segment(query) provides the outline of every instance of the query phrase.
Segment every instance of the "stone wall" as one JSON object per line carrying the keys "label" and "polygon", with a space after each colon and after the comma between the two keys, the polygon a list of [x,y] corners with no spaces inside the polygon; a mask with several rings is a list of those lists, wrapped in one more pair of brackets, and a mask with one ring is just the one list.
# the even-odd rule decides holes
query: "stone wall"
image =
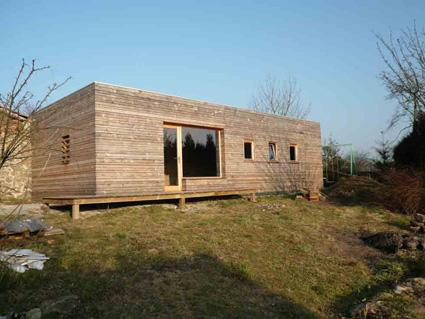
{"label": "stone wall", "polygon": [[10,163],[6,166],[0,169],[0,201],[19,200],[28,200],[31,196],[31,158],[23,161],[17,161]]}
{"label": "stone wall", "polygon": [[[0,136],[2,142],[5,136],[5,131],[7,132],[6,145],[6,149],[11,148],[11,145],[17,146],[12,156],[12,160],[8,160],[0,169],[0,202],[9,201],[15,201],[19,200],[29,201],[31,197],[31,183],[32,177],[31,168],[32,164],[30,139],[26,138],[28,135],[30,127],[30,120],[25,117],[14,112],[0,112],[1,119]],[[12,144],[16,141],[20,141],[16,144]]]}

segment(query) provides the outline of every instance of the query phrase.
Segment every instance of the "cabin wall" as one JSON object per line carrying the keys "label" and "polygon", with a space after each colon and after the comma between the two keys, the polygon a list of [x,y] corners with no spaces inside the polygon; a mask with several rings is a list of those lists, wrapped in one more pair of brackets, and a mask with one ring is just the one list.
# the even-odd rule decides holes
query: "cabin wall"
{"label": "cabin wall", "polygon": [[[99,83],[95,83],[96,122],[96,195],[118,195],[164,193],[163,132],[163,123],[170,123],[219,128],[223,130],[222,156],[223,174],[222,178],[197,178],[183,179],[183,191],[228,190],[246,188],[255,188],[261,192],[281,191],[302,188],[317,190],[322,186],[322,169],[320,127],[319,123],[286,118],[203,102],[196,101]],[[248,139],[254,142],[254,160],[244,160],[243,142]],[[278,156],[275,162],[268,162],[268,142],[276,142]],[[289,144],[298,144],[299,161],[295,163],[289,162]]]}
{"label": "cabin wall", "polygon": [[[95,121],[94,83],[79,90],[39,111],[35,116],[31,141],[33,146],[32,163],[32,200],[39,200],[43,197],[70,195],[94,195],[96,186],[95,165],[95,132],[94,125]],[[62,138],[65,134],[70,136],[69,163],[64,165],[62,157]]]}

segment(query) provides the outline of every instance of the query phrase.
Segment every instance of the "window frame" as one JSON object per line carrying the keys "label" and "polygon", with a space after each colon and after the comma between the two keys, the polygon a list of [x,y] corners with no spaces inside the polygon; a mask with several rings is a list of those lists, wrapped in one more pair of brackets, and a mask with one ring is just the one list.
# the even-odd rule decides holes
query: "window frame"
{"label": "window frame", "polygon": [[[254,161],[255,154],[254,152],[255,148],[254,141],[252,140],[245,139],[243,143],[243,156],[245,161]],[[250,144],[251,146],[251,158],[246,158],[245,149],[245,144]]]}
{"label": "window frame", "polygon": [[[182,180],[210,179],[219,179],[223,178],[223,166],[222,147],[222,143],[223,129],[214,127],[202,126],[191,125],[185,124],[175,124],[181,128],[180,133],[181,142],[180,140],[181,148],[181,163],[182,169],[181,176]],[[218,168],[217,175],[211,176],[184,176],[183,149],[183,127],[191,128],[211,130],[216,131],[217,149],[216,159],[219,166]]]}
{"label": "window frame", "polygon": [[[299,162],[299,158],[298,145],[296,144],[290,144],[289,147],[289,161],[292,163],[297,163]],[[295,159],[291,159],[291,148],[294,148],[294,151]]]}
{"label": "window frame", "polygon": [[[225,179],[224,155],[223,151],[224,143],[224,128],[222,127],[211,126],[195,125],[189,123],[173,122],[163,121],[163,127],[172,128],[177,128],[177,133],[178,139],[177,144],[181,146],[177,148],[178,152],[178,163],[179,169],[178,176],[179,184],[175,190],[174,186],[164,186],[164,191],[168,192],[171,191],[180,191],[183,187],[185,180],[202,180],[221,179]],[[182,145],[183,141],[182,134],[183,127],[187,127],[202,128],[212,130],[216,130],[218,133],[218,155],[217,159],[219,162],[219,175],[215,176],[203,176],[183,177],[183,162]]]}
{"label": "window frame", "polygon": [[[278,160],[278,154],[277,143],[272,141],[271,140],[268,144],[268,161],[271,162],[277,162]],[[273,145],[274,147],[274,159],[271,159],[270,156],[270,146]]]}

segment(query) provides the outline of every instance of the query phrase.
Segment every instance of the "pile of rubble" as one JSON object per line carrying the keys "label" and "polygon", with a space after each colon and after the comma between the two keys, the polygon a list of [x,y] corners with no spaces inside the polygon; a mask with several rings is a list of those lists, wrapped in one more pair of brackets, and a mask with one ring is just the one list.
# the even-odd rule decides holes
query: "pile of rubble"
{"label": "pile of rubble", "polygon": [[29,269],[33,269],[42,270],[44,267],[44,262],[48,260],[49,258],[43,254],[33,251],[29,249],[12,249],[8,251],[4,251],[0,250],[0,262],[6,263],[9,268],[17,272],[22,273]]}
{"label": "pile of rubble", "polygon": [[[45,224],[40,220],[36,218],[29,218],[31,219],[15,220],[11,220],[3,222],[0,222],[0,239],[7,239],[11,238],[16,239],[26,238],[32,236],[48,236],[65,234],[63,230]],[[8,251],[4,250],[0,250],[0,262],[6,264],[7,267],[17,272],[22,273],[30,269],[42,270],[44,268],[44,264],[49,258],[43,254],[35,252],[29,249],[12,249]]]}
{"label": "pile of rubble", "polygon": [[[411,278],[398,285],[393,290],[381,294],[370,301],[362,303],[352,311],[352,318],[360,319],[377,318],[412,318],[413,311],[417,315],[425,315],[425,278],[417,277],[419,278]],[[409,304],[411,307],[406,307],[401,311],[393,308],[393,304],[400,300],[404,300],[405,304]]]}
{"label": "pile of rubble", "polygon": [[51,226],[45,224],[40,220],[36,218],[27,218],[29,219],[18,220],[18,219],[0,222],[0,238],[5,237],[28,237],[32,235],[40,235],[47,236],[64,234],[63,230],[58,228],[54,228]]}
{"label": "pile of rubble", "polygon": [[418,214],[418,213],[413,216],[411,221],[410,224],[410,230],[415,233],[420,234],[425,234],[425,215],[423,214]]}
{"label": "pile of rubble", "polygon": [[403,234],[396,232],[380,232],[375,234],[363,236],[362,239],[368,245],[388,253],[397,253],[401,249],[410,251],[423,250],[425,249],[425,237],[421,236],[417,236],[414,234]]}

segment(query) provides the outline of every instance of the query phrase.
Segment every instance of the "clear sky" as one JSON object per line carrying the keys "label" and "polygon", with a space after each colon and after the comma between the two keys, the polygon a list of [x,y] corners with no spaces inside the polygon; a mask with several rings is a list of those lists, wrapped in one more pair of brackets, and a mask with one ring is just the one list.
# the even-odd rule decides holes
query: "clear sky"
{"label": "clear sky", "polygon": [[37,81],[39,86],[71,76],[72,80],[53,97],[58,98],[94,81],[99,81],[236,106],[246,107],[259,84],[269,74],[284,79],[290,75],[295,76],[306,100],[311,102],[312,110],[309,118],[321,122],[323,138],[331,135],[342,143],[354,143],[357,148],[367,150],[379,139],[379,132],[387,125],[395,103],[386,99],[386,92],[378,77],[383,65],[377,50],[374,32],[385,35],[416,23],[420,27],[425,26],[425,1],[340,1],[148,1],[84,1],[0,0],[0,91],[4,92],[10,85],[21,58],[37,58],[41,63],[53,67]]}

